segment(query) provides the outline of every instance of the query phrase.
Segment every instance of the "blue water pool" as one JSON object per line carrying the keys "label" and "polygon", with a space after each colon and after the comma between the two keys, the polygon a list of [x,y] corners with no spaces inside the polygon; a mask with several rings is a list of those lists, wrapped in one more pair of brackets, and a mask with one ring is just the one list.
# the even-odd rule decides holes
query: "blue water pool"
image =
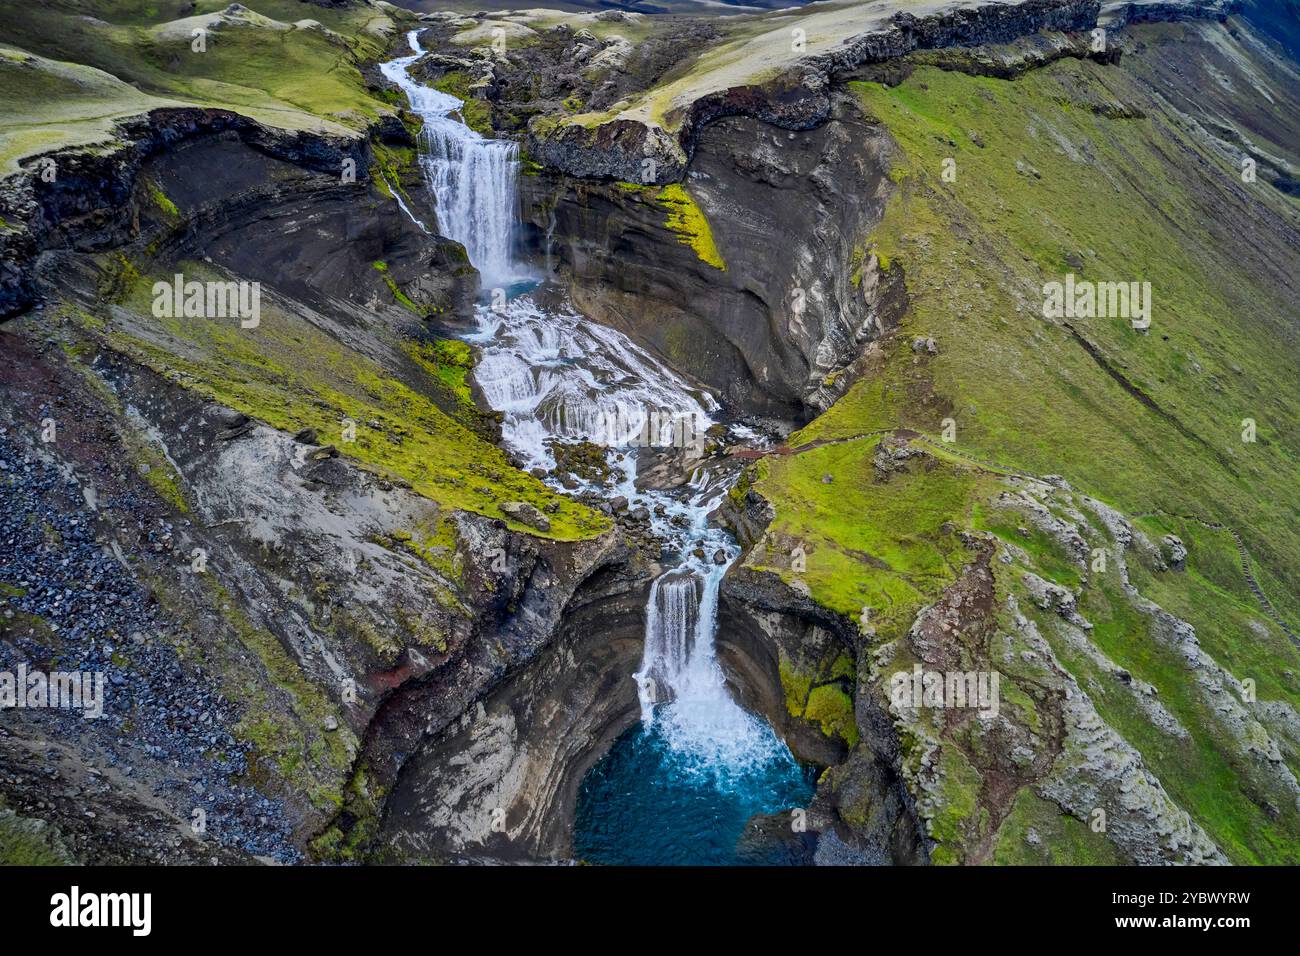
{"label": "blue water pool", "polygon": [[[614,865],[780,865],[801,862],[798,838],[792,834],[788,822],[790,809],[806,807],[814,789],[813,771],[799,765],[769,727],[758,720],[772,744],[758,758],[729,764],[673,746],[658,726],[639,724],[622,735],[601,762],[588,774],[578,798],[575,832],[575,857],[588,863]],[[753,819],[760,814],[781,814],[777,819]]]}

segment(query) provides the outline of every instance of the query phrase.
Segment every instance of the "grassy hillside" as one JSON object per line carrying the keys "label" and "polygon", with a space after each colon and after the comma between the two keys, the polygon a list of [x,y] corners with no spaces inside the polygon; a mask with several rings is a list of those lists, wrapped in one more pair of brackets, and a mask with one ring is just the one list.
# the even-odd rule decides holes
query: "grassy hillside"
{"label": "grassy hillside", "polygon": [[[1300,479],[1300,436],[1293,427],[1300,405],[1292,387],[1300,354],[1294,240],[1298,205],[1261,180],[1247,188],[1233,168],[1191,136],[1123,70],[1070,59],[1012,82],[922,68],[898,88],[858,85],[865,111],[888,128],[903,150],[893,174],[900,187],[869,246],[888,267],[903,269],[910,299],[907,321],[876,374],[865,377],[842,402],[798,437],[805,442],[903,425],[937,436],[944,418],[954,419],[957,447],[982,458],[1038,474],[1057,473],[1130,513],[1193,514],[1236,527],[1245,537],[1265,591],[1293,622],[1300,620],[1300,502],[1289,492]],[[1042,317],[1042,285],[1072,272],[1082,280],[1150,281],[1154,304],[1151,329],[1145,335],[1124,318],[1048,320]],[[918,360],[907,346],[912,334],[935,337],[940,354]],[[1242,442],[1243,419],[1255,420],[1257,441]],[[942,182],[942,163],[955,159],[957,182]]]}
{"label": "grassy hillside", "polygon": [[[5,80],[0,112],[0,159],[9,169],[18,157],[60,146],[102,140],[113,119],[156,106],[184,103],[233,108],[266,123],[292,129],[361,129],[387,107],[366,88],[360,67],[379,56],[397,26],[383,10],[365,6],[336,9],[292,0],[254,0],[241,11],[222,13],[231,5],[220,0],[157,0],[53,0],[40,4],[5,4],[0,14],[0,66]],[[206,30],[203,52],[193,49],[195,28]]]}
{"label": "grassy hillside", "polygon": [[[886,129],[898,146],[891,173],[897,190],[878,229],[863,241],[862,258],[902,273],[910,301],[900,329],[883,340],[870,368],[842,400],[791,439],[795,454],[767,459],[755,469],[753,487],[776,506],[776,519],[747,562],[807,586],[819,602],[863,623],[866,650],[897,657],[917,613],[953,587],[988,535],[1010,564],[995,561],[997,638],[987,647],[964,632],[965,653],[1003,669],[1005,699],[1031,702],[1015,719],[1043,754],[1052,748],[1041,687],[1045,678],[992,648],[1025,633],[1006,603],[1015,600],[1106,723],[1134,748],[1174,802],[1235,862],[1294,862],[1298,822],[1292,789],[1300,764],[1292,722],[1300,701],[1300,652],[1250,587],[1249,570],[1283,622],[1300,631],[1300,445],[1295,370],[1300,364],[1299,205],[1265,179],[1243,183],[1237,166],[1147,82],[1167,70],[1167,49],[1111,66],[1067,59],[1008,82],[923,66],[898,86],[853,84],[866,116]],[[1043,794],[1042,768],[1009,785],[977,736],[941,723],[934,728],[942,785],[920,799],[941,862],[1104,862],[1116,851]],[[1033,525],[1034,511],[1007,506],[1019,487],[1013,472],[1062,475],[1072,486],[1134,518],[1142,559],[1128,561],[1131,594],[1113,565],[1100,574]],[[1239,91],[1250,126],[1285,130],[1300,86],[1229,26],[1201,24],[1145,27],[1134,36],[1153,47],[1174,36],[1189,81],[1216,71]],[[1276,702],[1291,718],[1250,732],[1276,738],[1285,770],[1260,757],[1248,734],[1223,717],[1198,668],[1168,637],[1147,599],[1194,626],[1200,648],[1235,681],[1254,681],[1260,702]],[[1127,318],[1044,319],[1042,286],[1071,272],[1081,280],[1150,281],[1154,305],[1150,331],[1135,330]],[[1040,613],[1021,576],[1026,573],[1072,590],[1090,628],[1085,641],[1054,613]],[[1175,533],[1189,550],[1186,572],[1169,573],[1150,544]],[[894,468],[881,449],[881,434],[896,431],[920,455]],[[1067,507],[1058,514],[1094,547],[1123,550]],[[926,733],[904,729],[905,765],[926,753]],[[1131,690],[1138,684],[1153,686],[1170,722]],[[883,673],[859,655],[864,691]],[[910,347],[918,335],[935,339],[937,355]],[[1241,440],[1246,418],[1256,422],[1257,441]]]}

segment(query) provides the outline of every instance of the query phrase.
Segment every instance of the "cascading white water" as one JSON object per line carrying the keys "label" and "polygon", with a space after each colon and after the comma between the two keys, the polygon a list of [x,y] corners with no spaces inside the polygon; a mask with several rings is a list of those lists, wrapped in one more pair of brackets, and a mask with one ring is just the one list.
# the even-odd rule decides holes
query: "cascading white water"
{"label": "cascading white water", "polygon": [[[490,406],[504,414],[503,439],[528,467],[552,468],[556,463],[549,443],[585,440],[607,446],[616,494],[649,513],[652,531],[665,542],[674,567],[654,581],[649,599],[643,661],[636,675],[645,724],[654,724],[669,744],[686,757],[686,765],[714,773],[767,763],[782,747],[770,728],[737,705],[727,690],[714,648],[718,592],[724,573],[740,552],[729,535],[706,520],[728,490],[728,482],[700,468],[680,494],[639,490],[635,485],[637,447],[700,447],[717,405],[708,394],[698,393],[622,334],[567,310],[543,310],[530,295],[517,295],[494,307],[479,306],[474,340],[482,353],[474,375]],[[427,156],[423,165],[439,206],[441,228],[464,245],[487,285],[505,286],[522,275],[511,254],[516,216],[516,157],[514,144],[485,139],[452,117],[461,101],[413,81],[407,71],[422,52],[414,30],[408,37],[414,54],[382,65],[384,75],[400,86],[425,122]]]}
{"label": "cascading white water", "polygon": [[404,90],[412,109],[423,120],[421,163],[429,185],[438,200],[439,223],[444,234],[465,246],[471,261],[479,270],[484,286],[506,288],[527,276],[514,263],[513,246],[517,217],[518,147],[514,142],[485,138],[454,117],[464,104],[456,97],[420,84],[409,75],[409,67],[424,54],[418,42],[418,29],[407,33],[413,54],[380,65],[384,76]]}
{"label": "cascading white water", "polygon": [[496,308],[481,307],[477,313],[478,331],[469,338],[482,349],[474,376],[491,407],[504,413],[503,434],[508,444],[525,459],[527,467],[551,468],[556,463],[546,443],[553,440],[586,440],[616,448],[638,444],[668,447],[680,436],[701,436],[712,423],[709,413],[717,406],[707,394],[697,399],[681,379],[664,369],[649,354],[618,332],[590,321],[571,311],[541,309],[530,295],[520,295]]}

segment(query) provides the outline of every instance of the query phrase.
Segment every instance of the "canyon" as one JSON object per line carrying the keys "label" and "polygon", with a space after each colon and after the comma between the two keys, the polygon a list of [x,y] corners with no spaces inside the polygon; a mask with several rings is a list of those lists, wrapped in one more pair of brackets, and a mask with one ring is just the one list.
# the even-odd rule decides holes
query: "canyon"
{"label": "canyon", "polygon": [[[0,14],[0,63],[13,88],[66,98],[65,143],[51,145],[6,97],[0,201],[0,491],[5,499],[0,667],[71,662],[108,675],[106,716],[6,710],[0,741],[0,844],[37,857],[86,862],[783,862],[828,864],[1293,862],[1300,830],[1300,678],[1295,659],[1300,543],[1293,502],[1298,236],[1297,34],[1282,2],[820,4],[733,17],[657,18],[626,10],[415,13],[386,3],[257,2],[146,11],[67,1],[38,14]],[[1066,276],[1152,281],[1150,333],[1105,316],[1043,316],[1041,287]],[[891,704],[890,675],[919,668],[1000,676],[997,713]],[[628,843],[653,815],[646,802],[608,805],[650,768],[699,787],[663,798],[685,818],[707,800],[737,799],[720,829],[665,828],[660,848]],[[148,290],[179,273],[199,281],[257,283],[261,322],[157,313]],[[199,27],[244,65],[187,56],[183,40]],[[1265,441],[1237,439],[1248,417]]]}

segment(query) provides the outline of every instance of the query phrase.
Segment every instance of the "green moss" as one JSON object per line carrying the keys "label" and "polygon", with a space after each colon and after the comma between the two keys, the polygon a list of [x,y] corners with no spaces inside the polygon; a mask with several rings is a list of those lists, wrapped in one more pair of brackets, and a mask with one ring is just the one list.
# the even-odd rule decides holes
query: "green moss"
{"label": "green moss", "polygon": [[946,746],[940,749],[938,768],[942,780],[940,798],[936,811],[929,821],[929,831],[936,844],[931,854],[931,862],[937,865],[953,865],[965,862],[967,849],[979,832],[980,818],[977,812],[981,778],[961,750],[954,746]]}
{"label": "green moss", "polygon": [[0,799],[0,866],[52,866],[73,865],[77,862],[62,843],[55,828],[41,821],[20,816],[10,809]]}
{"label": "green moss", "polygon": [[[897,87],[853,83],[866,112],[898,141],[903,154],[891,173],[898,186],[871,240],[881,260],[903,265],[909,303],[899,343],[915,328],[940,341],[941,354],[918,365],[906,348],[890,347],[880,374],[861,380],[806,436],[828,438],[899,425],[934,434],[944,416],[957,421],[959,445],[977,455],[1034,473],[1057,473],[1127,512],[1201,513],[1239,528],[1260,565],[1264,588],[1294,621],[1300,616],[1300,536],[1266,530],[1295,526],[1296,504],[1276,490],[1300,485],[1300,439],[1294,429],[1274,428],[1265,441],[1244,446],[1237,435],[1244,416],[1275,425],[1300,418],[1300,399],[1288,385],[1300,356],[1295,339],[1277,321],[1290,308],[1260,258],[1283,254],[1269,235],[1246,239],[1247,230],[1204,232],[1184,225],[1242,216],[1233,173],[1130,74],[1088,61],[1067,60],[1007,81],[922,67]],[[1155,302],[1151,335],[1140,335],[1123,318],[1075,320],[1073,325],[1110,367],[1107,372],[1063,325],[1041,317],[1043,282],[1062,280],[1069,270],[1088,280],[1150,280]],[[1095,100],[1140,105],[1144,118],[1062,108],[1062,104]],[[956,158],[959,181],[943,183],[940,163]],[[1116,372],[1166,414],[1136,399],[1110,372]],[[968,132],[977,129],[982,146],[975,146]]]}
{"label": "green moss", "polygon": [[1016,712],[1017,722],[1026,727],[1034,734],[1041,734],[1044,729],[1042,720],[1034,701],[1015,681],[1003,679],[999,684],[999,694],[1002,700],[1012,705]]}
{"label": "green moss", "polygon": [[[126,353],[171,380],[288,433],[314,426],[357,464],[410,485],[418,493],[444,506],[501,518],[500,503],[521,500],[542,508],[550,506],[551,531],[543,533],[517,522],[509,522],[519,532],[571,541],[598,535],[610,527],[609,519],[555,492],[509,463],[503,451],[438,406],[432,382],[397,378],[373,359],[351,350],[306,321],[263,303],[260,326],[254,331],[220,319],[161,319],[150,316],[150,279],[142,278],[123,293],[144,332],[110,331],[104,344]],[[465,357],[454,345],[437,352],[443,373],[454,379],[459,374],[451,362]],[[340,423],[346,418],[357,424],[355,441],[343,442]],[[200,263],[184,263],[186,273],[202,276],[206,267]]]}
{"label": "green moss", "polygon": [[1025,516],[999,508],[977,504],[974,510],[972,526],[990,532],[1000,539],[1032,555],[1034,571],[1046,579],[1071,589],[1077,588],[1081,580],[1079,567],[1065,551],[1059,541],[1028,522]]}
{"label": "green moss", "polygon": [[150,196],[155,205],[169,218],[175,220],[180,218],[180,212],[175,204],[162,190],[158,185],[149,181],[146,185]]}
{"label": "green moss", "polygon": [[372,264],[375,269],[381,273],[382,278],[397,302],[415,314],[424,318],[429,309],[417,305],[407,296],[388,273],[388,265],[380,260]]}
{"label": "green moss", "polygon": [[796,664],[782,650],[779,660],[778,669],[787,711],[791,716],[816,722],[827,737],[839,737],[850,747],[856,746],[858,735],[852,698],[843,687],[844,680],[852,677],[855,669],[851,659],[842,654],[829,664]]}
{"label": "green moss", "polygon": [[1057,865],[1074,866],[1087,865],[1116,866],[1130,863],[1106,837],[1104,833],[1093,832],[1089,824],[1063,813],[1057,806],[1026,789],[1018,794],[1010,812],[998,831],[992,862],[999,865]]}
{"label": "green moss", "polygon": [[448,391],[469,407],[475,407],[469,377],[476,363],[474,352],[469,344],[455,338],[430,341],[406,343],[405,349],[409,357],[416,361],[428,374],[446,387]]}
{"label": "green moss", "polygon": [[680,242],[691,247],[702,261],[724,272],[727,267],[716,246],[708,219],[693,199],[679,183],[665,185],[659,192],[657,200],[667,211],[666,226],[678,235]]}
{"label": "green moss", "polygon": [[184,489],[184,481],[159,441],[147,434],[137,416],[131,415],[112,390],[78,354],[78,350],[74,348],[68,352],[72,369],[113,415],[122,448],[137,474],[143,478],[160,498],[182,515],[190,512],[190,504]]}
{"label": "green moss", "polygon": [[838,736],[850,747],[855,746],[858,740],[858,731],[856,725],[852,698],[837,682],[816,687],[809,692],[803,716],[807,719],[816,721],[827,736]]}
{"label": "green moss", "polygon": [[451,71],[432,83],[433,88],[458,98],[462,103],[460,110],[461,117],[467,126],[483,135],[490,137],[494,135],[491,104],[474,96],[470,86],[472,79],[469,75],[461,71]]}
{"label": "green moss", "polygon": [[314,856],[317,860],[328,862],[359,862],[365,859],[374,838],[378,835],[387,789],[375,782],[368,766],[362,764],[354,772],[344,790],[344,812],[340,813],[335,822],[310,844]]}
{"label": "green moss", "polygon": [[[224,619],[244,649],[254,655],[260,671],[282,697],[278,700],[267,695],[257,676],[243,672],[246,665],[226,661],[218,670],[231,696],[243,703],[243,714],[234,731],[253,746],[257,761],[263,769],[272,764],[280,777],[298,792],[305,793],[315,806],[321,809],[337,808],[341,800],[335,784],[350,770],[358,742],[343,720],[338,709],[320,687],[310,681],[273,634],[253,624],[211,572],[201,579],[207,584]],[[339,728],[331,733],[323,730],[326,721],[333,717]]]}
{"label": "green moss", "polygon": [[399,196],[408,203],[412,201],[404,186],[407,181],[420,176],[418,165],[418,151],[411,147],[394,146],[373,140],[370,145],[374,161],[371,171],[371,179],[380,192],[390,198]]}
{"label": "green moss", "polygon": [[[134,263],[123,252],[113,252],[101,264],[101,272],[97,287],[100,298],[110,302],[119,302],[133,288],[142,283],[142,278]],[[87,314],[79,309],[76,315],[83,316]]]}
{"label": "green moss", "polygon": [[727,495],[733,506],[739,509],[743,507],[753,484],[755,470],[753,466],[747,466],[728,490]]}
{"label": "green moss", "polygon": [[1089,638],[1107,657],[1137,678],[1158,688],[1160,704],[1186,728],[1195,730],[1186,738],[1175,738],[1156,726],[1138,705],[1131,691],[1058,636],[1054,620],[1040,618],[1040,628],[1058,657],[1087,690],[1101,717],[1141,753],[1145,762],[1179,806],[1187,810],[1234,863],[1295,863],[1300,857],[1293,834],[1300,832],[1300,816],[1292,801],[1282,801],[1277,814],[1269,815],[1261,808],[1258,796],[1268,785],[1265,778],[1257,778],[1250,758],[1223,730],[1218,717],[1195,681],[1189,679],[1187,666],[1179,651],[1164,644],[1150,633],[1150,619],[1133,608],[1122,589],[1114,569],[1086,591],[1079,609],[1094,625]]}
{"label": "green moss", "polygon": [[[968,524],[968,514],[980,480],[967,469],[926,458],[914,459],[908,468],[883,481],[874,480],[873,459],[878,439],[872,438],[819,447],[788,456],[770,456],[757,465],[754,489],[773,504],[777,515],[764,538],[747,557],[747,566],[777,572],[785,581],[803,580],[819,603],[858,621],[865,605],[871,609],[869,619],[879,638],[907,629],[917,611],[954,580],[969,555],[957,532]],[[803,549],[804,572],[795,571],[791,556],[796,548]]]}
{"label": "green moss", "polygon": [[386,667],[395,665],[404,647],[392,631],[378,629],[365,617],[354,615],[345,608],[339,608],[334,611],[333,617],[335,634],[341,637],[350,636],[359,640],[371,648]]}
{"label": "green moss", "polygon": [[795,667],[782,652],[779,664],[779,676],[785,698],[787,710],[791,716],[802,717],[805,711],[814,676]]}

